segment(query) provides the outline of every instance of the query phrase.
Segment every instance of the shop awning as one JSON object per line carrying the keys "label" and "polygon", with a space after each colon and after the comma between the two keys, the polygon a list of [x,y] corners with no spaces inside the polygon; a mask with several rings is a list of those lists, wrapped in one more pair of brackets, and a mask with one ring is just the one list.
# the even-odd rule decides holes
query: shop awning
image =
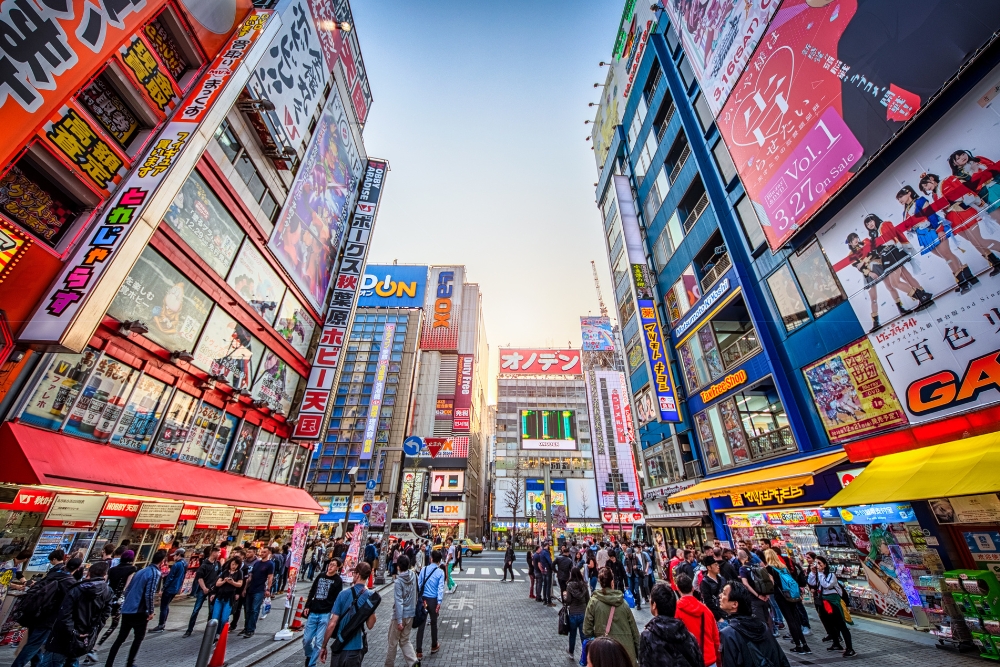
{"label": "shop awning", "polygon": [[297,512],[320,512],[324,509],[304,490],[189,465],[39,429],[7,421],[0,428],[0,458],[3,462],[2,478],[5,482],[28,485],[48,485],[106,492],[269,509],[293,510]]}
{"label": "shop awning", "polygon": [[661,527],[690,528],[702,526],[702,518],[698,517],[655,518],[650,518],[646,517],[645,524],[650,527]]}
{"label": "shop awning", "polygon": [[858,477],[826,503],[825,507],[841,507],[993,493],[1000,492],[1000,433],[993,433],[875,458]]}
{"label": "shop awning", "polygon": [[785,463],[708,479],[685,489],[669,497],[669,503],[697,500],[772,488],[779,484],[783,486],[811,485],[815,475],[848,460],[846,455],[842,450],[834,453],[803,459],[799,459]]}

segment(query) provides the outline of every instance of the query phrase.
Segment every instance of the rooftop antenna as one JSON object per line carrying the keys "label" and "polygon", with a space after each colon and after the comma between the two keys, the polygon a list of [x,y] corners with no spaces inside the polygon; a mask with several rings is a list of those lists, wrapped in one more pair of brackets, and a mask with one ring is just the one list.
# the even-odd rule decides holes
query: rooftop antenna
{"label": "rooftop antenna", "polygon": [[603,300],[595,262],[592,260],[591,262],[595,285],[599,301],[600,311],[602,317],[608,317],[608,311]]}

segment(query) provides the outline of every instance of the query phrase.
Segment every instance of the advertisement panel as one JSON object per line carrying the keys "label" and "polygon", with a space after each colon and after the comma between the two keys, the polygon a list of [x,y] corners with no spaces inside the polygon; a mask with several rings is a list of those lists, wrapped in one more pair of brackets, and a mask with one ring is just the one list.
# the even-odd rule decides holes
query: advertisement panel
{"label": "advertisement panel", "polygon": [[323,310],[335,260],[347,228],[349,212],[355,198],[358,182],[364,170],[364,164],[358,152],[338,88],[334,87],[324,108],[268,244],[275,256],[317,310]]}
{"label": "advertisement panel", "polygon": [[92,527],[98,519],[107,499],[106,495],[78,494],[64,494],[60,493],[55,496],[42,523],[43,526],[51,526],[85,528]]}
{"label": "advertisement panel", "polygon": [[453,432],[469,432],[471,428],[471,420],[473,373],[475,355],[458,355],[458,373],[454,403]]}
{"label": "advertisement panel", "polygon": [[431,267],[429,272],[424,307],[424,322],[421,335],[420,348],[430,350],[457,350],[464,278],[464,266],[450,266],[448,267]]}
{"label": "advertisement panel", "polygon": [[464,491],[465,472],[460,470],[435,470],[430,473],[431,481],[431,493],[460,493]]}
{"label": "advertisement panel", "polygon": [[714,115],[718,116],[731,90],[745,68],[778,5],[781,0],[751,0],[744,2],[729,0],[710,0],[706,2],[692,2],[688,0],[664,0],[663,4],[674,28],[680,38],[689,63],[704,93],[708,104]]}
{"label": "advertisement panel", "polygon": [[[600,510],[624,510],[641,512],[640,490],[630,439],[630,429],[626,424],[626,409],[629,405],[627,385],[623,374],[615,371],[590,371],[587,375],[587,386],[594,451],[594,462]],[[613,483],[612,479],[620,479],[624,482]]]}
{"label": "advertisement panel", "polygon": [[305,308],[294,295],[292,290],[286,290],[274,325],[277,332],[297,351],[304,356],[307,352],[316,324]]}
{"label": "advertisement panel", "polygon": [[[308,0],[320,45],[329,71],[335,71],[338,62],[342,64],[347,89],[359,123],[364,126],[372,101],[368,79],[362,58],[355,25],[348,0]],[[341,22],[347,22],[352,28],[348,33],[337,27]]]}
{"label": "advertisement panel", "polygon": [[392,265],[368,265],[362,281],[358,302],[358,307],[407,308],[420,308],[424,306],[428,266]]}
{"label": "advertisement panel", "polygon": [[184,507],[183,503],[169,503],[143,502],[133,524],[134,529],[173,529],[180,518],[181,511]]}
{"label": "advertisement panel", "polygon": [[277,315],[278,307],[286,290],[285,285],[271,266],[251,242],[245,242],[237,255],[227,281],[247,303],[269,324],[273,325]]}
{"label": "advertisement panel", "polygon": [[226,208],[197,172],[192,172],[177,193],[163,218],[163,222],[176,232],[191,248],[200,257],[220,276],[226,276],[244,237],[244,233]]}
{"label": "advertisement panel", "polygon": [[252,390],[252,382],[264,351],[264,346],[259,340],[252,336],[247,328],[232,318],[217,305],[209,317],[197,346],[194,351],[194,365],[212,375],[222,376],[225,382],[238,391],[243,389]]}
{"label": "advertisement panel", "polygon": [[675,386],[669,362],[666,355],[666,346],[656,310],[653,300],[639,299],[638,310],[642,336],[651,373],[651,388],[655,395],[661,421],[680,422],[681,418],[677,404]]}
{"label": "advertisement panel", "polygon": [[425,471],[408,469],[403,471],[402,485],[399,497],[397,516],[403,518],[418,518],[423,500]]}
{"label": "advertisement panel", "polygon": [[802,369],[823,424],[831,443],[839,443],[908,424],[907,418],[870,342],[866,339],[862,339]]}
{"label": "advertisement panel", "polygon": [[908,421],[913,424],[963,412],[1000,400],[1000,342],[1000,296],[995,278],[1000,272],[1000,169],[993,160],[1000,158],[1000,136],[994,130],[1000,118],[994,97],[1000,83],[1000,68],[995,69],[816,234],[860,322],[871,329],[868,338],[889,381],[902,401]]}
{"label": "advertisement panel", "polygon": [[200,508],[195,527],[197,529],[205,529],[228,530],[232,523],[235,514],[236,508],[227,506],[204,506]]}
{"label": "advertisement panel", "polygon": [[[773,251],[781,247],[821,206],[841,188],[928,102],[974,53],[994,36],[1000,0],[985,0],[958,4],[944,0],[926,0],[918,6],[887,2],[784,0],[718,117],[718,125]],[[934,46],[929,48],[927,37],[931,35]]]}
{"label": "advertisement panel", "polygon": [[575,410],[520,410],[521,432],[521,450],[577,450]]}
{"label": "advertisement panel", "polygon": [[598,106],[593,125],[591,138],[598,172],[603,169],[614,137],[616,127],[621,124],[625,105],[619,94],[619,69],[612,66],[609,70],[603,87],[599,88],[602,96]]}
{"label": "advertisement panel", "polygon": [[526,375],[548,375],[552,376],[573,375],[579,375],[583,373],[579,350],[500,348],[500,374],[505,375],[521,374]]}
{"label": "advertisement panel", "polygon": [[613,351],[615,347],[615,340],[612,325],[609,317],[581,317],[582,343],[582,351]]}
{"label": "advertisement panel", "polygon": [[384,329],[376,369],[375,380],[373,384],[362,449],[360,455],[360,460],[368,460],[372,458],[376,440],[378,423],[393,344],[396,326],[394,323],[386,323]]}
{"label": "advertisement panel", "polygon": [[442,502],[433,502],[429,503],[429,514],[428,519],[431,521],[439,520],[444,521],[452,520],[457,521],[464,520],[465,516],[465,503],[460,501],[446,501]]}
{"label": "advertisement panel", "polygon": [[290,414],[292,398],[293,398],[301,377],[290,369],[288,365],[279,355],[268,349],[264,353],[250,394],[254,400],[263,401],[273,411],[280,411],[286,415]]}
{"label": "advertisement panel", "polygon": [[432,436],[409,436],[404,442],[404,447],[411,444],[419,449],[415,457],[422,458],[432,458],[431,450],[436,448],[437,452],[433,458],[464,458],[468,456],[469,436],[436,437]]}

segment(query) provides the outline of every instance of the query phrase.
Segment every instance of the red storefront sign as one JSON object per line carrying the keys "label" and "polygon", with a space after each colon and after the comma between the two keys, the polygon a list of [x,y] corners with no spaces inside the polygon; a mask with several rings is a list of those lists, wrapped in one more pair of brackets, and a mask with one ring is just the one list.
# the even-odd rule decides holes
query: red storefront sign
{"label": "red storefront sign", "polygon": [[112,496],[110,496],[105,504],[104,508],[101,512],[101,517],[109,517],[132,518],[138,516],[142,502],[138,500]]}
{"label": "red storefront sign", "polygon": [[42,489],[22,488],[18,492],[14,499],[11,503],[0,503],[0,510],[13,511],[40,512],[47,512],[55,496],[55,492]]}

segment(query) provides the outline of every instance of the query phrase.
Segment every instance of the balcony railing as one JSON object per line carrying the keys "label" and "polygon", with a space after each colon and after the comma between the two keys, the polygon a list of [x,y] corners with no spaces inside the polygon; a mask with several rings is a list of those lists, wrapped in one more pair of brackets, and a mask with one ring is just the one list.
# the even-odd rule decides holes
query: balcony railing
{"label": "balcony railing", "polygon": [[670,183],[675,183],[684,165],[690,154],[690,147],[686,145],[679,156],[675,165],[671,171],[669,178]]}
{"label": "balcony railing", "polygon": [[727,369],[731,368],[758,352],[762,348],[759,339],[755,330],[752,329],[721,351],[723,362]]}
{"label": "balcony railing", "polygon": [[795,449],[795,444],[790,427],[785,427],[757,436],[752,436],[748,438],[751,452],[751,458],[755,460],[769,457],[782,452]]}
{"label": "balcony railing", "polygon": [[701,478],[702,474],[701,468],[697,460],[684,462],[684,467],[685,479],[694,480]]}
{"label": "balcony railing", "polygon": [[711,269],[703,276],[700,282],[703,294],[707,293],[710,289],[732,265],[731,259],[727,252],[718,257],[718,259]]}
{"label": "balcony railing", "polygon": [[708,200],[707,193],[704,193],[698,201],[683,223],[685,234],[689,233],[702,214],[708,206]]}
{"label": "balcony railing", "polygon": [[657,143],[659,144],[662,140],[668,126],[676,110],[676,105],[671,104],[661,123],[657,136]]}

